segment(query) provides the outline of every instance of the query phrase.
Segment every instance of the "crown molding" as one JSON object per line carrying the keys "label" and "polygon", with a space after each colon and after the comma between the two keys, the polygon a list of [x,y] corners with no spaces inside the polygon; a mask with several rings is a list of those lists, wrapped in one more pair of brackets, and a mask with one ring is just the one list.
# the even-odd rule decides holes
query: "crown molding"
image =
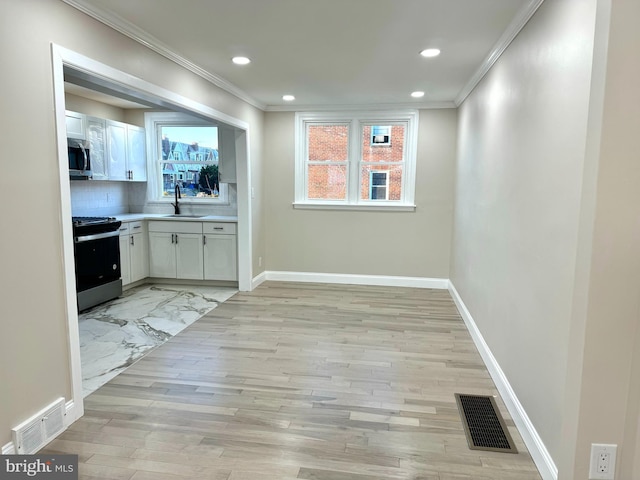
{"label": "crown molding", "polygon": [[493,47],[490,53],[462,89],[454,101],[456,107],[461,104],[480,82],[503,53],[538,9],[544,0],[530,0],[517,14]]}
{"label": "crown molding", "polygon": [[80,11],[152,50],[204,79],[231,94],[257,108],[264,111],[266,106],[239,88],[223,78],[209,72],[174,51],[155,37],[119,16],[92,5],[88,5],[80,0],[62,0],[63,2]]}
{"label": "crown molding", "polygon": [[266,105],[265,112],[325,112],[348,111],[369,111],[374,110],[387,111],[391,109],[444,109],[457,108],[454,102],[445,102],[398,103],[388,104],[351,104],[329,105]]}
{"label": "crown molding", "polygon": [[261,110],[271,112],[312,111],[370,110],[376,109],[401,108],[436,109],[457,108],[476,87],[538,9],[544,0],[531,0],[521,9],[495,44],[488,55],[459,93],[454,101],[395,104],[355,105],[266,105],[256,99],[243,90],[223,78],[211,73],[174,51],[155,37],[119,16],[92,5],[88,5],[79,0],[61,0],[65,3],[134,40],[240,99]]}

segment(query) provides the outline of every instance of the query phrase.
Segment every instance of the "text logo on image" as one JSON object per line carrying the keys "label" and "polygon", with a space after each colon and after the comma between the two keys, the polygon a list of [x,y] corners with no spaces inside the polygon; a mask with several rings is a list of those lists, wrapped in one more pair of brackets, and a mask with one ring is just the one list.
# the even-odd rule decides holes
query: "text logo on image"
{"label": "text logo on image", "polygon": [[78,480],[78,455],[0,455],[0,480],[36,479],[59,480]]}

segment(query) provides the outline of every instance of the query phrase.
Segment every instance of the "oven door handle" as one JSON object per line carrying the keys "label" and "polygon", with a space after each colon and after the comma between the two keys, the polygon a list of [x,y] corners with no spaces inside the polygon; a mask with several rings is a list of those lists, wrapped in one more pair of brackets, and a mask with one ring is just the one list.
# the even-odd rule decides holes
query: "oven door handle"
{"label": "oven door handle", "polygon": [[80,243],[112,237],[119,236],[120,234],[118,230],[117,231],[101,233],[89,235],[81,236],[74,237],[74,243]]}

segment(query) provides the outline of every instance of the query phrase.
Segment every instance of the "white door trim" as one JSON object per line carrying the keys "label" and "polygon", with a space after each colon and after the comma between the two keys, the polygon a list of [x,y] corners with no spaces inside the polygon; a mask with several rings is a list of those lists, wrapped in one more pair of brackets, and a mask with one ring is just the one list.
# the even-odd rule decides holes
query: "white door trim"
{"label": "white door trim", "polygon": [[69,67],[104,81],[127,87],[147,98],[155,98],[169,104],[175,105],[177,109],[190,111],[204,117],[236,127],[245,133],[239,137],[244,142],[241,149],[236,147],[237,168],[239,289],[245,291],[252,290],[252,237],[251,220],[249,124],[205,105],[94,60],[78,53],[52,43],[51,48],[53,75],[54,103],[60,190],[61,194],[60,222],[62,233],[62,254],[65,297],[68,325],[71,389],[73,407],[67,416],[67,426],[84,414],[83,401],[81,364],[76,295],[72,229],[70,219],[72,214],[70,188],[68,173],[65,116],[64,67]]}

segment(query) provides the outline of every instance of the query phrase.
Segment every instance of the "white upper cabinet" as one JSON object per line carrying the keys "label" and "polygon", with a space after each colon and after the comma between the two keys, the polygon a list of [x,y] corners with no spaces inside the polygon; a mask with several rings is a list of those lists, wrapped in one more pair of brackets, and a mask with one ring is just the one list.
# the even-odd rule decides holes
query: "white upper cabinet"
{"label": "white upper cabinet", "polygon": [[137,181],[146,181],[147,177],[146,170],[146,148],[145,129],[140,127],[135,126],[112,120],[107,120],[107,135],[108,171],[110,180]]}
{"label": "white upper cabinet", "polygon": [[86,126],[87,138],[89,145],[92,175],[92,180],[108,180],[108,175],[106,153],[106,121],[100,118],[88,116],[86,118]]}
{"label": "white upper cabinet", "polygon": [[218,129],[219,171],[219,181],[222,183],[237,183],[236,174],[236,131],[233,127],[220,126]]}
{"label": "white upper cabinet", "polygon": [[81,113],[66,110],[66,137],[69,138],[79,140],[86,140],[86,116]]}
{"label": "white upper cabinet", "polygon": [[107,130],[107,146],[108,172],[110,180],[127,180],[126,169],[127,171],[127,128],[125,123],[110,120],[106,120]]}
{"label": "white upper cabinet", "polygon": [[146,137],[144,128],[117,121],[95,117],[67,110],[66,117],[67,138],[73,140],[84,141],[90,152],[92,180],[138,181],[142,182],[147,181]]}
{"label": "white upper cabinet", "polygon": [[146,129],[132,125],[127,125],[127,163],[128,179],[134,181],[147,181],[146,141],[145,130]]}

